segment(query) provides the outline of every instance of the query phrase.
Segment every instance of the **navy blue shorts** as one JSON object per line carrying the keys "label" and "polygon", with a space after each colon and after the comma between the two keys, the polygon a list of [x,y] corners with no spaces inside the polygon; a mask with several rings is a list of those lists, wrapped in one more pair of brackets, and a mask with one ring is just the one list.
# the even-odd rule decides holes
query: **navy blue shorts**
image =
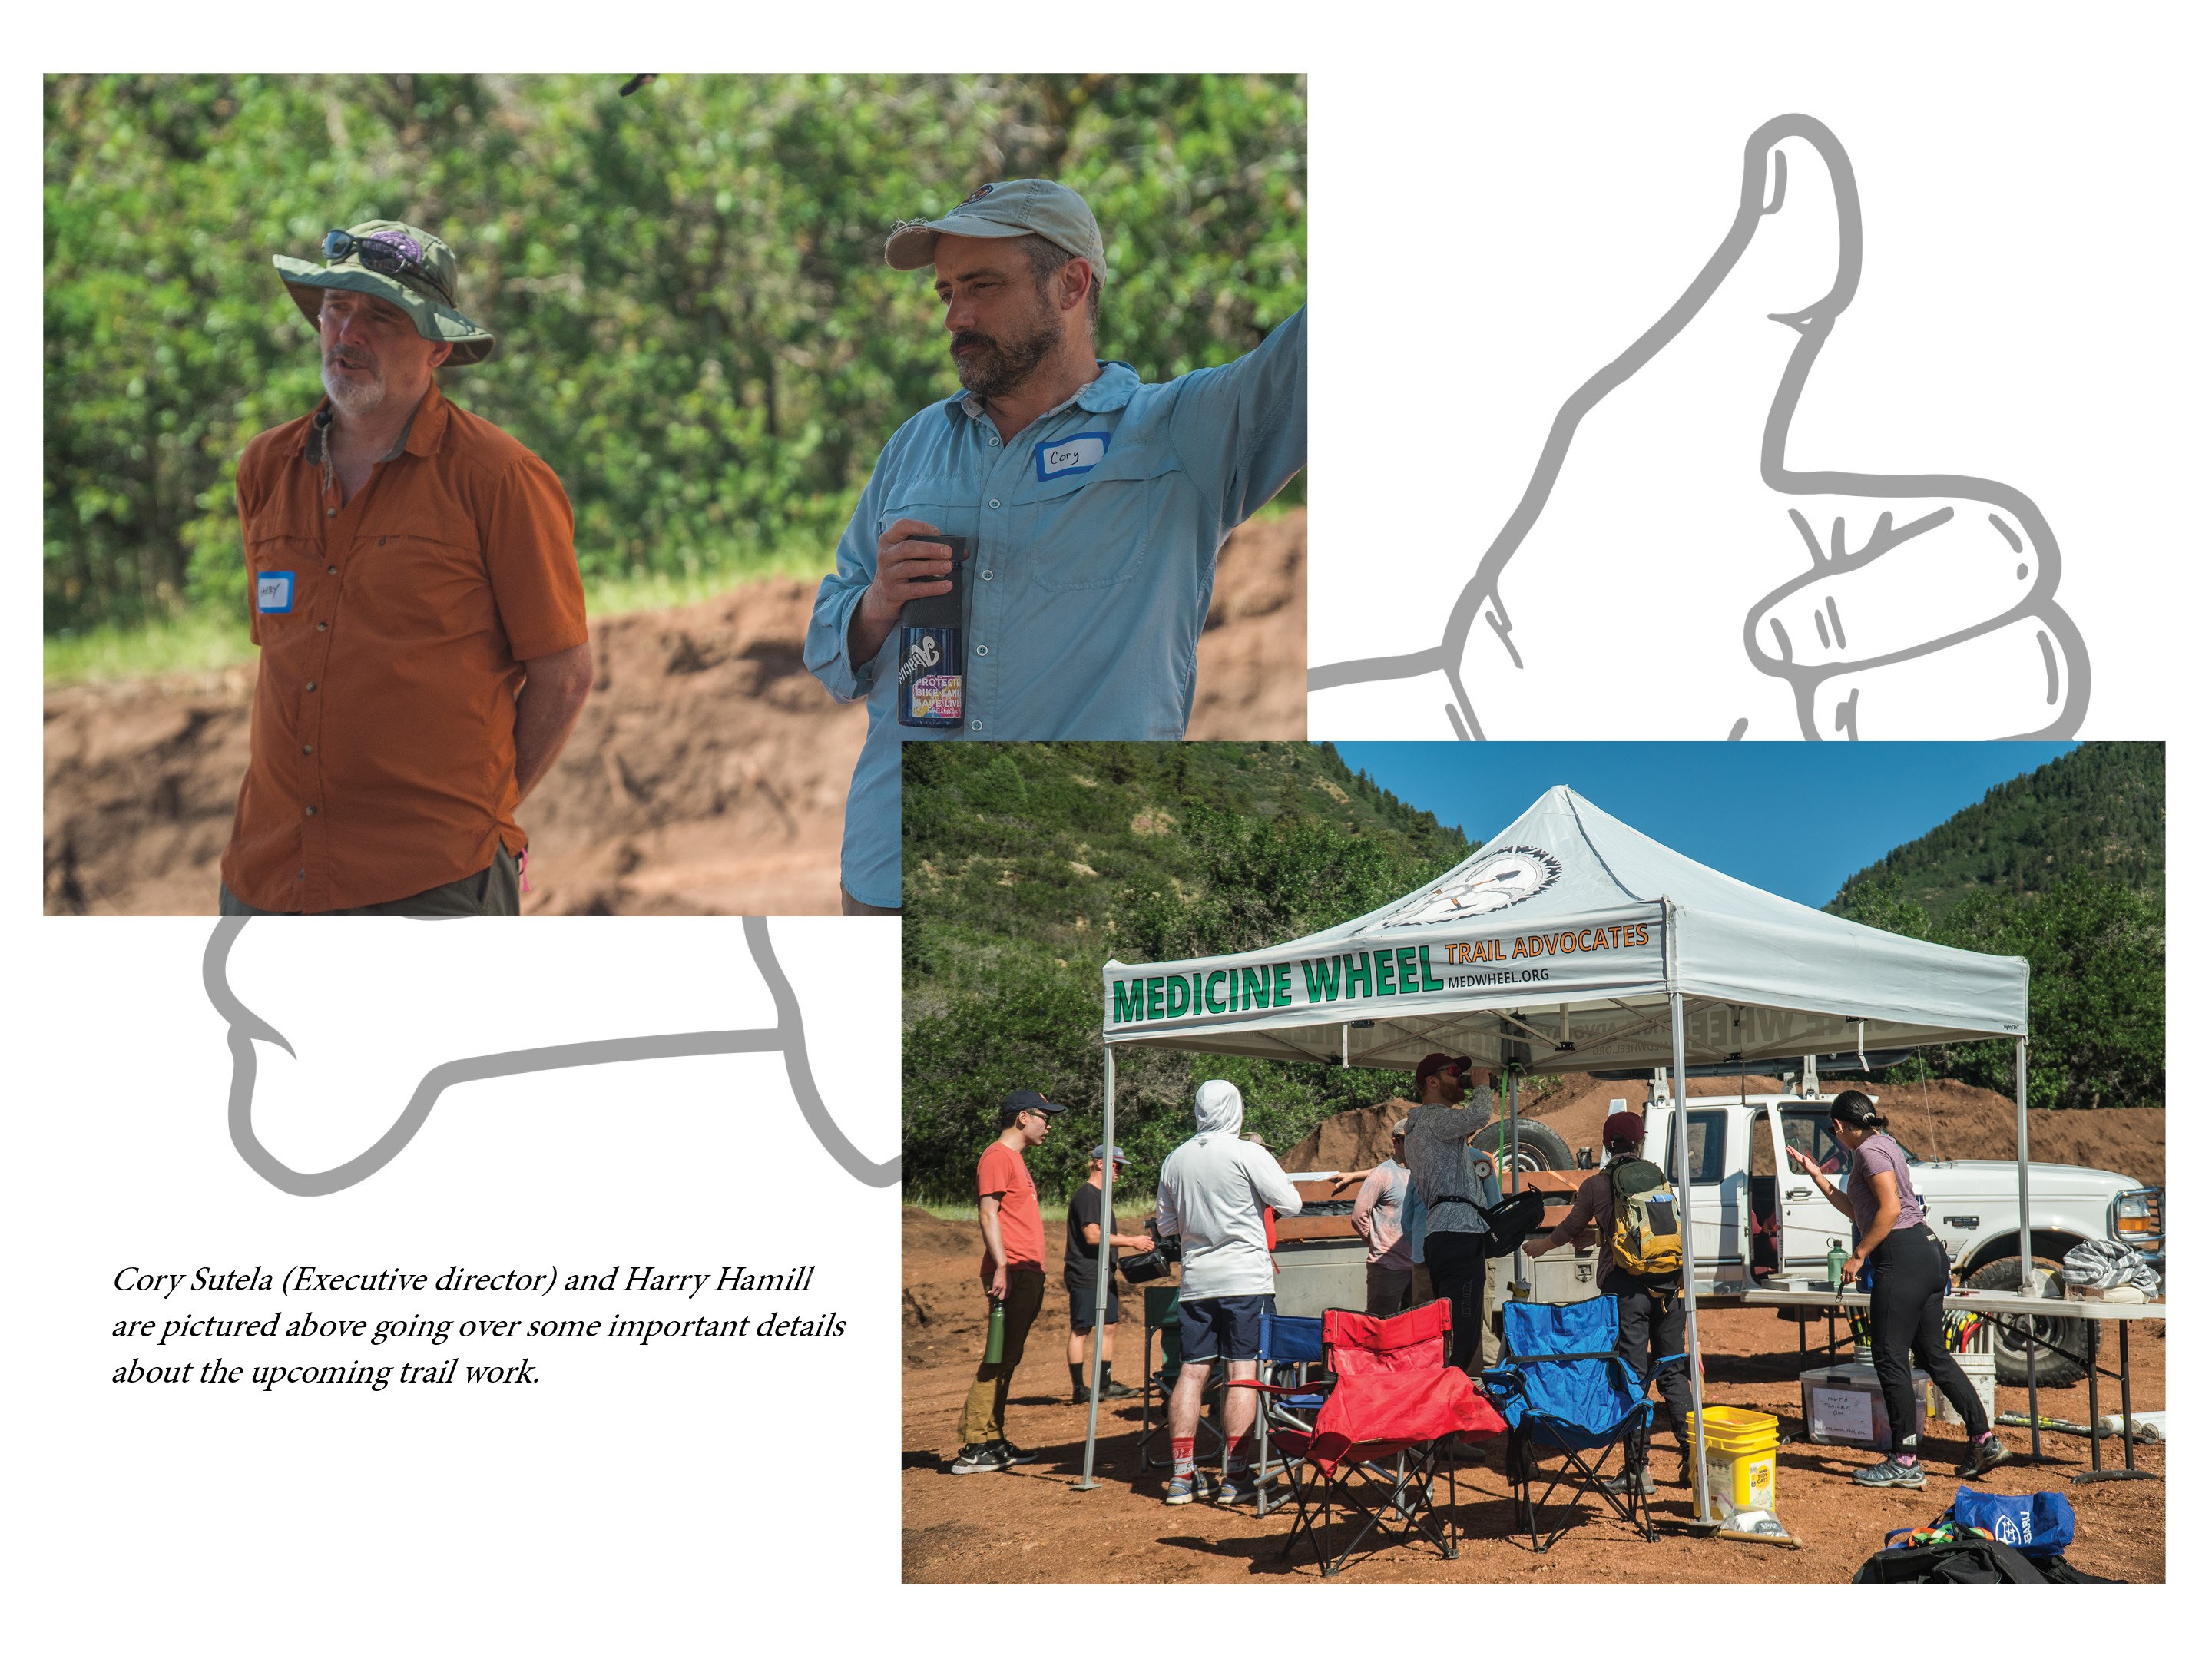
{"label": "navy blue shorts", "polygon": [[1256,1360],[1260,1352],[1260,1321],[1261,1314],[1273,1312],[1274,1296],[1270,1293],[1181,1300],[1179,1315],[1182,1357],[1186,1360],[1197,1361],[1224,1358],[1233,1360]]}

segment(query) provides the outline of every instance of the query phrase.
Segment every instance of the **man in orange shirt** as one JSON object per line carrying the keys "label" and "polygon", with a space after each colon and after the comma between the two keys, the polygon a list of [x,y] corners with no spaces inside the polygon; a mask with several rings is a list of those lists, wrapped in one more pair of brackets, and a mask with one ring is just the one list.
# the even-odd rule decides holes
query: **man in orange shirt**
{"label": "man in orange shirt", "polygon": [[1031,1090],[1010,1092],[1001,1107],[999,1134],[978,1162],[977,1180],[980,1224],[985,1249],[980,1274],[990,1303],[1003,1310],[1001,1355],[981,1361],[962,1413],[962,1448],[950,1471],[956,1475],[1000,1471],[1035,1457],[1004,1438],[1004,1419],[1008,1392],[1030,1328],[1041,1308],[1044,1287],[1044,1232],[1035,1187],[1023,1154],[1046,1137],[1053,1117],[1066,1109]]}
{"label": "man in orange shirt", "polygon": [[498,428],[445,401],[434,370],[491,357],[496,337],[454,308],[455,258],[446,244],[410,225],[376,220],[326,235],[322,264],[278,255],[274,261],[292,299],[319,330],[325,400],[311,416],[258,435],[242,455],[236,481],[261,663],[253,705],[250,761],[221,870],[222,914],[377,914],[426,916],[519,914],[520,868],[527,844],[515,808],[550,768],[579,715],[593,674],[569,502],[550,468]]}

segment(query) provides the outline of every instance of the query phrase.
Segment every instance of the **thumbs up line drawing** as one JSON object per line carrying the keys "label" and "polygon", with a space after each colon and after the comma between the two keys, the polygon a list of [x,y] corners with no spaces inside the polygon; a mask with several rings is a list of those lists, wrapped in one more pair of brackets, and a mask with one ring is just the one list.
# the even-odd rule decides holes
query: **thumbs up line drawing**
{"label": "thumbs up line drawing", "polygon": [[[1840,142],[1816,118],[1790,113],[1762,124],[1747,142],[1738,208],[1726,236],[1682,296],[1627,349],[1578,387],[1559,410],[1524,494],[1457,598],[1437,647],[1311,669],[1309,691],[1442,673],[1449,691],[1443,715],[1458,738],[1596,735],[1571,728],[1574,642],[1607,605],[1647,634],[1662,686],[1621,715],[1650,736],[1778,736],[1787,725],[1763,712],[1779,683],[1802,738],[2073,736],[2083,720],[2090,689],[2089,657],[2074,622],[2057,603],[2059,548],[2040,508],[2021,490],[1998,482],[1936,471],[1895,476],[1791,469],[1784,463],[1792,422],[1814,362],[1860,283],[1863,230],[1856,177]],[[1585,460],[1577,445],[1616,411],[1608,405],[1726,290],[1730,307],[1796,332],[1750,459],[1750,428],[1650,433],[1652,413],[1638,408],[1619,416],[1658,440],[1645,449],[1698,455],[1697,463],[1643,489],[1622,482],[1613,458],[1638,453],[1621,445]],[[1776,248],[1752,259],[1765,228],[1793,208],[1790,237],[1765,234],[1782,250],[1833,246],[1832,280],[1824,295],[1781,311],[1747,304],[1805,274]],[[1747,340],[1727,306],[1713,305],[1698,349]],[[1625,545],[1645,552],[1637,564],[1593,562]],[[1315,730],[1328,731],[1325,705],[1316,705]]]}
{"label": "thumbs up line drawing", "polygon": [[399,1115],[380,1138],[360,1155],[331,1169],[307,1172],[289,1167],[260,1141],[252,1121],[257,1074],[256,1040],[269,1042],[293,1055],[292,1044],[266,1020],[245,1006],[228,984],[228,964],[232,948],[249,918],[226,918],[217,922],[203,956],[203,984],[210,1001],[228,1023],[227,1044],[234,1062],[228,1103],[232,1143],[247,1165],[273,1186],[296,1197],[325,1196],[356,1185],[389,1164],[410,1142],[445,1091],[458,1084],[496,1078],[635,1060],[781,1051],[794,1099],[809,1128],[842,1168],[866,1187],[895,1186],[900,1178],[901,1158],[873,1163],[859,1152],[832,1118],[815,1084],[798,1001],[775,955],[764,919],[742,918],[744,936],[777,1013],[773,1029],[650,1035],[558,1045],[463,1058],[435,1066],[425,1073]]}

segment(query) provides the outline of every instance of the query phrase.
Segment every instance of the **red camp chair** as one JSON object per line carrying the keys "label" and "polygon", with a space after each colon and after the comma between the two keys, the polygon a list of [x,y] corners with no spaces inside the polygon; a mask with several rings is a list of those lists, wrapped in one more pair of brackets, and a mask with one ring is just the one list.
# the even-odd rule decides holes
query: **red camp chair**
{"label": "red camp chair", "polygon": [[[1456,1559],[1455,1471],[1445,1451],[1453,1437],[1502,1435],[1506,1425],[1460,1370],[1449,1364],[1450,1305],[1438,1300],[1386,1320],[1334,1309],[1323,1315],[1322,1348],[1328,1375],[1291,1388],[1238,1379],[1229,1385],[1259,1389],[1272,1443],[1292,1459],[1284,1472],[1297,1515],[1280,1553],[1287,1558],[1302,1535],[1310,1540],[1324,1577],[1335,1576],[1371,1534],[1379,1534],[1375,1548],[1420,1537],[1437,1547],[1445,1559]],[[1334,1555],[1324,1542],[1339,1504],[1362,1522]],[[1294,1395],[1308,1399],[1323,1395],[1318,1411],[1292,1415],[1276,1402]],[[1433,1480],[1440,1460],[1447,1477],[1448,1501],[1440,1513],[1432,1502]]]}

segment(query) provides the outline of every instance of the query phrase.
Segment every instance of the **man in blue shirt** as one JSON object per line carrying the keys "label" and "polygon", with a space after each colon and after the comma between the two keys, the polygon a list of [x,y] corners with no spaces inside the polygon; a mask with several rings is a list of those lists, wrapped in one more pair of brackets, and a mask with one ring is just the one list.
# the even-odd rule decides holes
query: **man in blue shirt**
{"label": "man in blue shirt", "polygon": [[[963,392],[910,417],[885,446],[818,594],[805,648],[807,665],[839,700],[867,699],[870,728],[848,795],[842,862],[845,914],[896,914],[900,902],[900,743],[927,740],[1180,739],[1192,709],[1197,651],[1221,542],[1305,465],[1307,379],[1304,307],[1240,361],[1147,386],[1127,363],[1097,361],[1092,345],[1105,258],[1097,224],[1078,194],[1050,181],[1024,179],[984,185],[942,219],[900,224],[886,244],[886,261],[900,270],[933,265]],[[901,608],[909,600],[951,592],[951,552],[935,534],[969,538],[961,728],[902,728],[896,720],[895,646]]]}

